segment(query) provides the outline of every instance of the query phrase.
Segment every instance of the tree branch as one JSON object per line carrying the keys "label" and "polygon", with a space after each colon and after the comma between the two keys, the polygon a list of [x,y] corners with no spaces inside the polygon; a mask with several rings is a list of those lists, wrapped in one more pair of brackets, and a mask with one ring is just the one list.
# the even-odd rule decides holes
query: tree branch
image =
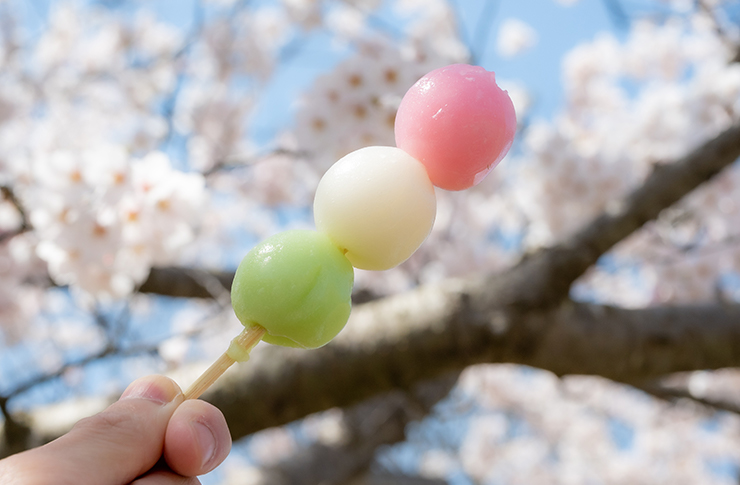
{"label": "tree branch", "polygon": [[505,304],[522,311],[558,305],[568,294],[572,283],[610,249],[649,221],[654,219],[664,210],[711,178],[740,157],[740,121],[673,163],[658,165],[642,185],[620,202],[616,203],[565,242],[539,251],[527,257],[503,275],[486,276],[487,284],[481,286],[483,293],[475,296],[486,301],[483,305],[494,309]]}
{"label": "tree branch", "polygon": [[[347,409],[343,417],[345,439],[333,444],[316,443],[274,466],[263,468],[259,484],[283,485],[311,485],[319,483],[326,485],[341,485],[346,483],[367,482],[362,477],[366,475],[379,447],[396,443],[405,439],[405,429],[411,422],[420,420],[430,412],[433,406],[447,395],[457,381],[458,373],[454,373],[433,381],[429,381],[416,385],[410,393],[394,392],[381,395]],[[392,483],[392,477],[384,477],[388,480],[380,483]]]}
{"label": "tree branch", "polygon": [[0,412],[4,418],[4,422],[2,428],[2,433],[0,433],[0,458],[12,454],[22,451],[27,448],[28,443],[28,439],[32,432],[32,429],[24,423],[19,421],[13,416],[9,412],[7,408],[7,398],[0,396]]}
{"label": "tree branch", "polygon": [[350,405],[379,393],[395,389],[409,389],[417,382],[478,363],[518,363],[546,369],[558,374],[594,374],[624,382],[641,382],[679,371],[740,366],[740,306],[669,307],[632,310],[572,303],[547,312],[533,312],[511,319],[502,314],[490,321],[479,320],[465,303],[465,293],[449,287],[427,288],[361,306],[355,310],[345,332],[324,348],[308,351],[271,347],[263,348],[248,365],[241,366],[220,380],[206,397],[225,412],[234,437],[239,438],[263,428],[283,424],[329,407]]}
{"label": "tree branch", "polygon": [[[146,281],[140,286],[139,291],[143,293],[149,293],[175,297],[194,298],[213,298],[214,294],[211,288],[205,284],[203,279],[195,276],[194,270],[190,269],[173,267],[152,268]],[[234,272],[229,272],[209,271],[208,273],[211,280],[216,279],[224,289],[230,289],[232,281],[234,276]]]}
{"label": "tree branch", "polygon": [[681,400],[687,400],[698,404],[712,411],[722,411],[729,412],[740,415],[740,404],[729,400],[715,399],[695,396],[687,389],[663,385],[659,383],[640,386],[638,388],[653,396],[666,401],[673,402]]}
{"label": "tree branch", "polygon": [[6,200],[13,205],[18,212],[21,220],[20,226],[17,229],[1,233],[0,234],[0,243],[4,242],[9,239],[32,229],[24,208],[15,193],[12,187],[7,185],[2,185],[0,188],[0,194],[4,200]]}
{"label": "tree branch", "polygon": [[[642,383],[675,372],[740,366],[740,305],[720,306],[667,307],[630,310],[569,302],[556,309],[545,312],[531,312],[510,320],[503,314],[487,322],[475,318],[460,288],[446,283],[362,305],[356,308],[345,331],[329,345],[314,351],[259,345],[248,364],[237,366],[220,379],[205,397],[223,411],[235,440],[265,428],[281,425],[329,408],[350,406],[382,393],[413,389],[418,383],[481,363],[517,363],[546,369],[558,374],[595,374],[623,382]],[[34,429],[35,433],[47,438],[48,432]]]}

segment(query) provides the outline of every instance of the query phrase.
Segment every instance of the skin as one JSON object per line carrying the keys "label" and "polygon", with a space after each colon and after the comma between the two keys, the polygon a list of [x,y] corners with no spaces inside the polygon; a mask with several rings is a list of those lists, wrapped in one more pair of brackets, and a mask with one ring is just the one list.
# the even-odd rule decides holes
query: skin
{"label": "skin", "polygon": [[200,483],[196,476],[211,471],[225,459],[231,449],[231,438],[224,418],[220,411],[209,403],[199,400],[184,401],[182,390],[171,380],[162,376],[148,376],[133,382],[118,401],[101,413],[79,421],[69,433],[46,445],[0,460],[0,485],[70,485],[83,483],[93,485],[194,485]]}

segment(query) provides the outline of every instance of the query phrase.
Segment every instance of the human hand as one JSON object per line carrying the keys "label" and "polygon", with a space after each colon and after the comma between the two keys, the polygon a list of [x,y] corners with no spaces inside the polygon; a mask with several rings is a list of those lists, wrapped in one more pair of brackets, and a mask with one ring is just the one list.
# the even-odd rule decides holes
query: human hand
{"label": "human hand", "polygon": [[119,400],[101,413],[78,422],[69,433],[46,445],[0,460],[0,485],[126,485],[194,485],[200,483],[195,476],[211,471],[224,460],[230,451],[231,439],[224,417],[217,408],[202,400],[184,400],[182,390],[171,380],[162,376],[148,376],[132,383]]}

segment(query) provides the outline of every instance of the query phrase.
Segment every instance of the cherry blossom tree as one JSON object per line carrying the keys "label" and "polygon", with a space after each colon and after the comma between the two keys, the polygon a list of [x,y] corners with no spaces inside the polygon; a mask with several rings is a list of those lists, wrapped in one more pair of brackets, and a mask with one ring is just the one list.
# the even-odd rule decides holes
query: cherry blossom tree
{"label": "cherry blossom tree", "polygon": [[[407,262],[388,272],[355,271],[354,309],[346,329],[327,347],[309,351],[258,345],[250,362],[228,372],[205,397],[223,409],[237,443],[233,455],[206,483],[293,483],[656,484],[737,483],[740,467],[740,139],[740,5],[734,0],[604,2],[620,28],[583,41],[562,58],[563,108],[547,121],[529,116],[537,95],[515,80],[501,80],[513,98],[521,126],[513,151],[483,183],[465,192],[438,191],[438,214],[430,237]],[[229,286],[240,257],[259,240],[286,228],[312,227],[312,196],[322,174],[336,159],[362,146],[393,145],[394,115],[403,94],[422,74],[449,63],[476,62],[489,34],[501,58],[520,55],[537,44],[539,33],[522,18],[504,18],[493,32],[497,1],[483,2],[474,36],[465,35],[456,1],[357,0],[195,1],[187,27],[119,2],[53,3],[49,11],[31,11],[28,3],[0,0],[0,365],[1,457],[55,438],[82,416],[98,411],[131,380],[146,373],[167,372],[186,387],[242,328],[230,309]],[[286,116],[263,104],[298,71],[302,80]],[[280,125],[267,136],[261,130],[269,123]],[[43,17],[42,28],[32,28],[33,16]],[[563,9],[578,2],[559,0]]]}

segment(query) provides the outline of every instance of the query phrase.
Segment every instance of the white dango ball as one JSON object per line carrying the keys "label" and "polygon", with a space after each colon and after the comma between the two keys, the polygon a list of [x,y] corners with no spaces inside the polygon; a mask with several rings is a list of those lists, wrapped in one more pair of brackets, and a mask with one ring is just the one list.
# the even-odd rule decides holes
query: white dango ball
{"label": "white dango ball", "polygon": [[360,149],[345,156],[329,168],[318,185],[314,203],[314,216],[317,229],[327,235],[345,254],[355,268],[370,270],[386,270],[398,265],[410,257],[429,235],[436,215],[436,199],[433,186],[423,165],[417,160],[399,148],[374,146]]}

